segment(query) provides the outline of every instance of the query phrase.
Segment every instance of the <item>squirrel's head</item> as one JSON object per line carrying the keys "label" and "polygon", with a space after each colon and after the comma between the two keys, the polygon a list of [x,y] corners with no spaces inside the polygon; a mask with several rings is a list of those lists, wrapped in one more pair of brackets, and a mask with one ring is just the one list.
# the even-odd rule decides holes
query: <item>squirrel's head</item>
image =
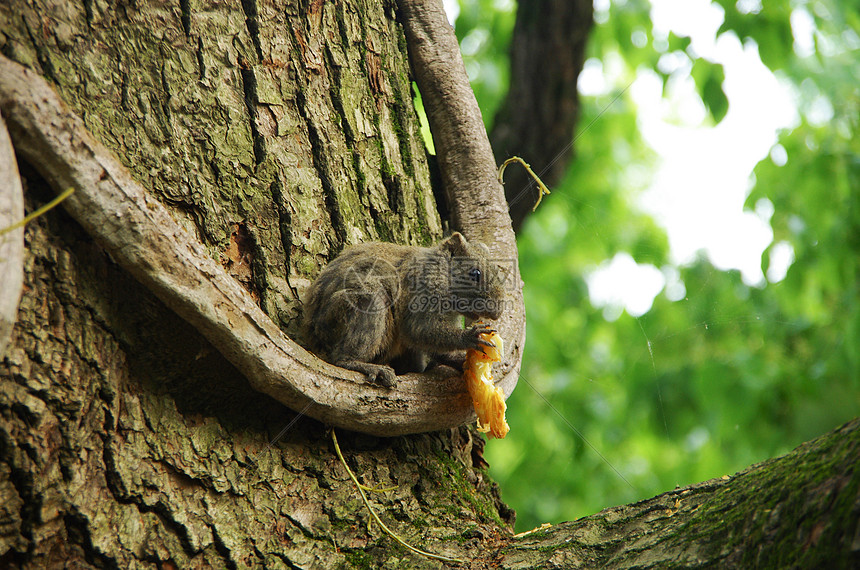
{"label": "squirrel's head", "polygon": [[452,300],[456,305],[456,311],[472,319],[487,318],[495,320],[501,316],[505,304],[507,276],[502,265],[502,260],[493,260],[488,246],[478,242],[470,243],[459,233],[455,232],[439,244],[442,249],[450,258],[450,292]]}

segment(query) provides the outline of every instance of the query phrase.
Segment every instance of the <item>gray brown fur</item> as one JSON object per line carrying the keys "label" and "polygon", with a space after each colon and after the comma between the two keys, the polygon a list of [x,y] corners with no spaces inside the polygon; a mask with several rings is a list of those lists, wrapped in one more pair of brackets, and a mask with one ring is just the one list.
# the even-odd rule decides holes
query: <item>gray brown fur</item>
{"label": "gray brown fur", "polygon": [[464,329],[459,326],[461,314],[473,319],[482,318],[497,319],[502,314],[505,293],[501,268],[488,259],[488,249],[482,244],[469,244],[461,234],[455,233],[433,247],[403,246],[389,243],[373,242],[348,247],[323,270],[308,290],[304,305],[304,337],[311,348],[335,365],[364,373],[369,380],[391,387],[397,382],[392,360],[407,364],[409,371],[422,371],[431,356],[442,362],[450,362],[450,353],[489,344],[479,338],[480,333],[493,330],[486,323]]}

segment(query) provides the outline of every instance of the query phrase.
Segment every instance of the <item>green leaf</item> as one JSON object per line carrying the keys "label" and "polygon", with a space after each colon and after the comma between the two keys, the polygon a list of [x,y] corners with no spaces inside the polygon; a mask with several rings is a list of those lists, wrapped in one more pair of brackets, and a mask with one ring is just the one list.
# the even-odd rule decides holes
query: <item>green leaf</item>
{"label": "green leaf", "polygon": [[723,65],[709,62],[701,58],[695,60],[691,73],[703,102],[715,123],[719,123],[726,115],[728,108],[728,100],[722,86],[725,77]]}
{"label": "green leaf", "polygon": [[670,32],[668,38],[668,52],[677,51],[686,51],[691,43],[691,38],[684,36],[677,36],[674,32]]}

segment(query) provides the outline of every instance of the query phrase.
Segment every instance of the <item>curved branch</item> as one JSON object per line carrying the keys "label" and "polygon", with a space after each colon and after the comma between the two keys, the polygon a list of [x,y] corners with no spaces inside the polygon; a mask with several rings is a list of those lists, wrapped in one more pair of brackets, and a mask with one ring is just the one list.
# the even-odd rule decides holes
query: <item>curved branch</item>
{"label": "curved branch", "polygon": [[[76,188],[75,193],[62,204],[69,212],[117,262],[196,329],[247,378],[254,389],[266,393],[295,410],[338,427],[383,436],[389,436],[450,428],[475,420],[470,398],[461,378],[440,366],[433,374],[411,374],[400,377],[397,390],[390,390],[366,383],[362,375],[323,362],[288,338],[252,300],[245,290],[208,255],[201,244],[186,233],[159,202],[148,194],[109,150],[91,136],[78,118],[39,75],[0,55],[0,109],[7,118],[11,137],[18,154],[32,164],[55,189]],[[517,366],[510,372],[516,381]]]}
{"label": "curved branch", "polygon": [[23,218],[24,212],[22,188],[12,144],[3,117],[0,115],[0,360],[2,358],[16,319],[18,306],[22,290],[24,250],[23,227],[3,233],[2,229],[11,226]]}
{"label": "curved branch", "polygon": [[433,138],[453,225],[469,239],[487,243],[495,256],[513,270],[508,291],[510,299],[499,325],[500,334],[506,341],[507,351],[503,376],[497,383],[508,397],[516,386],[525,338],[525,316],[515,237],[503,190],[497,178],[497,167],[476,99],[470,85],[453,29],[448,22],[441,0],[399,0],[398,5],[406,36],[409,57],[418,88],[421,93]]}

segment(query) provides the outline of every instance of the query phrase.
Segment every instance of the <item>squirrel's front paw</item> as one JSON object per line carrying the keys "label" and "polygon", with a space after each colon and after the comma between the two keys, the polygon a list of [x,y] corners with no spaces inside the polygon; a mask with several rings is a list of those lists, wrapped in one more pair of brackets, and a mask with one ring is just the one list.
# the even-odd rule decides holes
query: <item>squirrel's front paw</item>
{"label": "squirrel's front paw", "polygon": [[472,348],[479,349],[483,346],[490,347],[495,347],[494,343],[483,338],[482,335],[489,335],[498,331],[489,324],[480,322],[475,324],[470,328],[464,331],[467,342],[467,348]]}
{"label": "squirrel's front paw", "polygon": [[388,366],[379,366],[374,370],[372,370],[367,373],[367,379],[372,383],[377,383],[382,386],[387,388],[391,388],[395,387],[397,383],[396,379],[396,375],[393,369]]}

